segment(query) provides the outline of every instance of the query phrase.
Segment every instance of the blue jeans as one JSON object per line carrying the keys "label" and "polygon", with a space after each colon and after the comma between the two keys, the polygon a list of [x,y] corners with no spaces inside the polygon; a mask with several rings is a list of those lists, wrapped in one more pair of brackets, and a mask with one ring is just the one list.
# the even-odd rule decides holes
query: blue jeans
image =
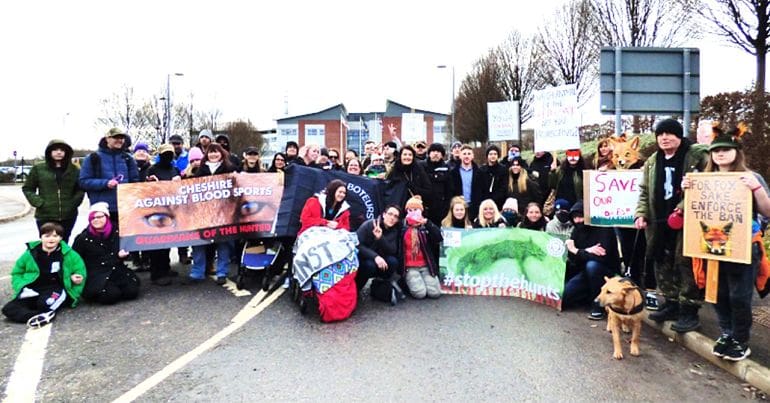
{"label": "blue jeans", "polygon": [[602,263],[593,260],[589,260],[583,269],[566,283],[563,295],[563,306],[567,308],[591,302],[597,297],[604,283],[604,276],[611,276],[612,274],[609,268]]}
{"label": "blue jeans", "polygon": [[[229,266],[232,247],[232,242],[226,241],[228,242],[219,242],[214,244],[216,248],[216,272],[217,277],[227,277],[229,273]],[[206,266],[206,250],[209,245],[198,245],[192,247],[193,264],[190,271],[190,277],[196,279],[204,279]]]}
{"label": "blue jeans", "polygon": [[719,271],[717,302],[714,306],[721,332],[731,336],[737,341],[743,343],[748,342],[753,319],[751,304],[760,252],[758,243],[753,243],[752,248],[752,264],[743,264],[728,262],[719,262]]}

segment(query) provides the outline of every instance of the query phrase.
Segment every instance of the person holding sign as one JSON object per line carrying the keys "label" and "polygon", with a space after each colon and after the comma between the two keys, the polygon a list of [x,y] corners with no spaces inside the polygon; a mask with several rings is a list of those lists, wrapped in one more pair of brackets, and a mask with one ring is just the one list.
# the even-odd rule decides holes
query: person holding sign
{"label": "person holding sign", "polygon": [[683,126],[673,118],[659,121],[655,128],[658,150],[651,155],[645,163],[643,169],[644,173],[639,200],[635,214],[635,228],[645,230],[647,241],[647,261],[653,260],[657,285],[665,298],[665,302],[658,311],[650,314],[649,318],[657,322],[677,320],[671,327],[674,331],[682,333],[697,329],[700,325],[698,314],[702,298],[695,284],[690,264],[683,256],[681,225],[672,227],[667,220],[670,215],[681,216],[683,201],[681,189],[681,181],[685,173],[702,170],[705,165],[707,148],[701,145],[695,145],[688,139],[683,137]]}
{"label": "person holding sign", "polygon": [[[749,170],[745,164],[745,158],[739,139],[745,131],[743,128],[737,128],[716,137],[709,147],[710,158],[705,169],[706,172],[745,172],[740,180],[751,192],[753,197],[752,216],[753,234],[751,254],[751,264],[744,264],[722,261],[718,262],[719,268],[717,301],[714,307],[717,314],[721,335],[716,341],[712,351],[714,355],[733,361],[742,360],[751,354],[748,344],[752,320],[752,293],[760,260],[765,260],[764,251],[757,213],[770,217],[770,190],[764,179],[758,174]],[[696,276],[696,280],[705,278],[701,259],[694,259],[694,271],[698,270],[701,275]],[[682,188],[689,192],[696,180],[685,177],[682,181]],[[697,283],[705,286],[705,279]]]}

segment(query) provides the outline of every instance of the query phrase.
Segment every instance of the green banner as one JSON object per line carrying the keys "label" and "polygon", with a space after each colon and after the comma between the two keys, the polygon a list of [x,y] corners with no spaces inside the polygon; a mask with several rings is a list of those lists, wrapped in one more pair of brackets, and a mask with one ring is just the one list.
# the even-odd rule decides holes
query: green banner
{"label": "green banner", "polygon": [[560,310],[564,285],[566,265],[566,249],[563,238],[553,236],[544,232],[513,228],[498,228],[465,230],[444,228],[442,232],[444,240],[442,244],[439,264],[442,292],[446,294],[500,296],[516,297],[547,305]]}

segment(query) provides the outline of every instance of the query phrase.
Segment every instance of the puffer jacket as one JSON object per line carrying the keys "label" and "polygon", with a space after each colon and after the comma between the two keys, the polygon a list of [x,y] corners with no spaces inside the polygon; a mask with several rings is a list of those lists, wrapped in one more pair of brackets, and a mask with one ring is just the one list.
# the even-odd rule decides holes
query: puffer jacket
{"label": "puffer jacket", "polygon": [[114,150],[107,147],[106,142],[103,138],[97,152],[100,162],[99,166],[95,167],[92,161],[93,155],[89,154],[82,163],[79,180],[80,187],[87,192],[90,203],[105,202],[109,204],[109,211],[113,213],[118,211],[117,200],[117,188],[110,189],[107,185],[112,178],[120,178],[119,183],[132,183],[139,182],[139,175],[136,162],[131,155],[122,150]]}
{"label": "puffer jacket", "polygon": [[[78,303],[86,281],[88,280],[85,265],[81,257],[68,245],[62,240],[60,244],[63,260],[61,274],[61,279],[68,296],[72,301],[71,307],[76,307]],[[42,242],[38,240],[27,243],[27,249],[16,262],[11,272],[11,282],[15,299],[24,287],[35,282],[40,275],[40,268],[36,262],[34,254],[43,253],[41,248],[38,248]],[[84,281],[77,285],[72,283],[71,278],[72,274],[79,274],[84,277]]]}
{"label": "puffer jacket", "polygon": [[[61,221],[74,218],[78,213],[78,207],[82,201],[85,193],[78,186],[79,170],[71,161],[73,150],[65,141],[59,139],[50,141],[45,151],[45,161],[33,166],[22,188],[23,194],[31,205],[36,208],[35,215],[36,220],[50,220]],[[51,155],[51,151],[57,144],[65,147],[65,156],[63,162],[63,172],[58,178]]]}
{"label": "puffer jacket", "polygon": [[133,272],[125,266],[122,259],[118,257],[119,245],[119,236],[115,230],[105,239],[101,239],[91,234],[87,227],[76,237],[73,243],[73,248],[81,257],[85,264],[88,276],[83,293],[83,297],[90,298],[100,295],[110,277],[116,280],[118,276],[124,277],[129,281],[139,283],[139,280]]}

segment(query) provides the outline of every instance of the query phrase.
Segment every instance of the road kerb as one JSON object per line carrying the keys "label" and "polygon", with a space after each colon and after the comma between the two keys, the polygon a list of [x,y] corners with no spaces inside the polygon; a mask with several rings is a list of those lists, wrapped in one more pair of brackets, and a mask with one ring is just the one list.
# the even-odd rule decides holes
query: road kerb
{"label": "road kerb", "polygon": [[767,393],[770,393],[770,369],[748,358],[737,362],[733,362],[725,360],[712,354],[712,349],[715,342],[716,341],[698,332],[678,333],[672,330],[670,326],[672,322],[667,322],[662,325],[648,318],[646,313],[644,319],[646,324],[660,331],[665,335],[692,351],[711,363],[730,373],[740,379]]}
{"label": "road kerb", "polygon": [[16,220],[17,219],[21,218],[29,214],[33,209],[28,203],[25,203],[25,206],[24,210],[18,213],[2,217],[0,217],[0,224]]}

